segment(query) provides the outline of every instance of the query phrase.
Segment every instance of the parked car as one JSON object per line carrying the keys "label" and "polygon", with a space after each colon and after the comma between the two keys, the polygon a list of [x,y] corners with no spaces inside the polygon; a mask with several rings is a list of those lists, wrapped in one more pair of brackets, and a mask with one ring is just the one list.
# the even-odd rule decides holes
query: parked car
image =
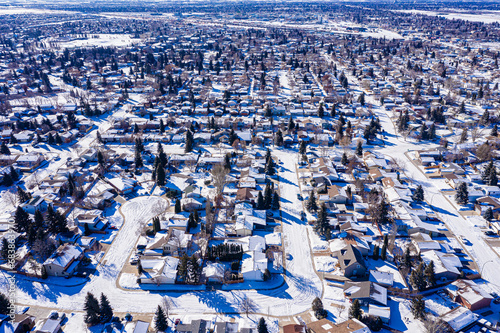
{"label": "parked car", "polygon": [[488,230],[483,233],[487,236],[494,236],[496,235],[492,230]]}
{"label": "parked car", "polygon": [[303,199],[302,195],[299,193],[297,193],[297,199],[302,201]]}
{"label": "parked car", "polygon": [[140,258],[136,255],[135,255],[131,257],[130,258],[129,263],[132,265],[134,265],[138,263],[139,259]]}

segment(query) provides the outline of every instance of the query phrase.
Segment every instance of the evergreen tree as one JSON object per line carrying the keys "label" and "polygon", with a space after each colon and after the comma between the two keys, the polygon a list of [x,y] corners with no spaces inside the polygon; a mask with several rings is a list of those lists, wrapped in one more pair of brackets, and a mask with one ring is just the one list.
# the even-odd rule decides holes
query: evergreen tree
{"label": "evergreen tree", "polygon": [[229,153],[225,155],[224,168],[229,171],[230,171],[232,167],[231,164],[230,155]]}
{"label": "evergreen tree", "polygon": [[415,190],[414,194],[412,195],[412,199],[417,202],[421,202],[424,201],[424,193],[422,185],[418,185],[416,189]]}
{"label": "evergreen tree", "polygon": [[413,314],[416,319],[425,319],[425,300],[421,297],[423,296],[418,296],[411,299],[411,306],[410,304],[412,314]]}
{"label": "evergreen tree", "polygon": [[336,115],[336,105],[337,104],[333,103],[330,111],[330,115],[333,119]]}
{"label": "evergreen tree", "polygon": [[155,329],[158,331],[164,332],[167,330],[168,326],[167,319],[163,310],[159,304],[158,306],[155,315]]}
{"label": "evergreen tree", "polygon": [[315,231],[320,235],[326,237],[327,241],[330,237],[330,228],[327,216],[327,210],[325,204],[323,203],[320,208],[315,224]]}
{"label": "evergreen tree", "polygon": [[186,133],[185,144],[185,153],[188,153],[192,151],[193,150],[194,142],[193,135],[191,131],[189,129]]}
{"label": "evergreen tree", "polygon": [[269,333],[267,325],[264,318],[262,316],[259,320],[257,327],[257,329],[258,333]]}
{"label": "evergreen tree", "polygon": [[455,199],[457,203],[461,205],[465,205],[469,202],[469,198],[467,185],[465,182],[461,182],[458,186],[455,196]]}
{"label": "evergreen tree", "polygon": [[495,137],[498,136],[498,128],[496,124],[495,124],[492,129],[490,135]]}
{"label": "evergreen tree", "polygon": [[362,318],[362,313],[361,306],[358,299],[354,299],[349,310],[349,318],[354,318],[358,320],[361,320]]}
{"label": "evergreen tree", "polygon": [[160,126],[159,130],[162,135],[165,131],[165,126],[163,120],[164,119],[160,119]]}
{"label": "evergreen tree", "polygon": [[404,259],[404,266],[408,268],[411,268],[411,259],[410,248],[408,245],[406,248]]}
{"label": "evergreen tree", "polygon": [[270,209],[271,207],[273,191],[270,185],[270,183],[267,183],[264,192],[264,205],[265,209]]}
{"label": "evergreen tree", "polygon": [[19,175],[16,169],[12,166],[10,166],[9,173],[13,181],[17,181],[19,179]]}
{"label": "evergreen tree", "polygon": [[164,186],[165,184],[165,180],[166,176],[165,173],[165,169],[160,165],[156,171],[156,184],[159,186]]}
{"label": "evergreen tree", "polygon": [[373,251],[373,260],[377,261],[379,258],[380,254],[380,250],[378,245],[375,245]]}
{"label": "evergreen tree", "polygon": [[307,146],[305,141],[301,141],[300,144],[299,150],[299,154],[302,155],[306,154],[306,148]]}
{"label": "evergreen tree", "polygon": [[290,116],[288,124],[288,131],[293,131],[295,128],[295,124],[293,120],[292,116]]}
{"label": "evergreen tree", "polygon": [[48,138],[47,140],[49,145],[53,145],[54,143],[54,138],[52,134],[53,133],[49,133]]}
{"label": "evergreen tree", "polygon": [[275,173],[275,166],[274,161],[272,157],[271,157],[267,159],[267,162],[265,168],[265,174],[271,176],[273,176]]}
{"label": "evergreen tree", "polygon": [[436,284],[435,270],[434,263],[432,260],[425,268],[424,273],[427,284],[430,287],[434,287]]}
{"label": "evergreen tree", "polygon": [[346,153],[344,152],[341,159],[341,163],[345,166],[347,166],[347,165],[349,162],[349,160]]}
{"label": "evergreen tree", "polygon": [[419,291],[423,291],[426,287],[427,282],[426,284],[424,273],[424,264],[420,262],[419,266],[411,272],[409,279],[410,284],[414,287],[413,288]]}
{"label": "evergreen tree", "polygon": [[144,151],[144,146],[141,138],[136,138],[135,141],[135,151],[139,153],[145,152]]}
{"label": "evergreen tree", "polygon": [[493,220],[494,216],[493,211],[491,207],[488,207],[483,216],[486,221],[491,222],[489,221]]}
{"label": "evergreen tree", "polygon": [[181,203],[180,199],[177,199],[175,203],[175,214],[179,214],[182,210],[181,209]]}
{"label": "evergreen tree", "polygon": [[387,245],[384,243],[382,247],[381,252],[380,258],[385,261],[387,258]]}
{"label": "evergreen tree", "polygon": [[277,133],[276,134],[276,145],[280,147],[283,146],[283,136],[281,130],[278,129]]}
{"label": "evergreen tree", "polygon": [[275,210],[279,210],[280,208],[280,198],[277,192],[274,192],[272,201],[271,205],[271,209]]}
{"label": "evergreen tree", "polygon": [[324,108],[322,103],[320,103],[318,110],[318,117],[323,118],[324,116]]}
{"label": "evergreen tree", "polygon": [[258,194],[256,208],[257,210],[261,210],[265,209],[265,204],[263,196],[261,191],[259,191]]}
{"label": "evergreen tree", "polygon": [[0,252],[1,257],[5,260],[9,259],[8,258],[9,249],[8,247],[9,245],[6,237],[3,237],[2,240],[2,246]]}
{"label": "evergreen tree", "polygon": [[136,170],[141,168],[145,165],[143,165],[143,160],[140,152],[136,151],[135,154],[134,162]]}
{"label": "evergreen tree", "polygon": [[429,139],[428,134],[428,129],[425,123],[425,121],[422,125],[420,134],[420,138],[423,140],[427,140]]}
{"label": "evergreen tree", "polygon": [[11,155],[10,149],[8,147],[5,142],[2,142],[2,143],[0,147],[0,154],[7,155]]}
{"label": "evergreen tree", "polygon": [[317,211],[318,208],[314,191],[311,191],[311,193],[307,202],[306,203],[306,208],[309,210],[307,211],[313,212]]}
{"label": "evergreen tree", "polygon": [[19,206],[18,206],[16,210],[14,218],[15,230],[20,233],[27,232],[29,227],[30,226],[32,222],[30,217],[28,213],[24,211],[24,209]]}
{"label": "evergreen tree", "polygon": [[0,314],[3,315],[9,315],[11,306],[11,303],[9,299],[5,294],[1,293],[0,294]]}
{"label": "evergreen tree", "polygon": [[363,106],[365,106],[365,94],[366,93],[362,92],[358,99],[358,102]]}
{"label": "evergreen tree", "polygon": [[17,186],[17,195],[19,203],[23,203],[31,199],[31,194],[28,192],[24,191],[21,187]]}
{"label": "evergreen tree", "polygon": [[312,309],[316,318],[319,320],[327,317],[327,312],[324,308],[323,304],[320,298],[318,297],[317,297],[313,300],[312,305]]}
{"label": "evergreen tree", "polygon": [[59,134],[60,133],[56,133],[55,138],[55,142],[57,145],[61,145],[63,143],[61,138]]}
{"label": "evergreen tree", "polygon": [[362,141],[358,141],[355,153],[356,153],[357,156],[362,157],[363,153]]}
{"label": "evergreen tree", "polygon": [[100,312],[99,314],[101,323],[105,323],[110,322],[113,316],[113,311],[109,302],[108,298],[102,293],[101,292],[100,301]]}
{"label": "evergreen tree", "polygon": [[85,301],[84,307],[85,313],[84,321],[87,325],[92,326],[97,325],[100,321],[100,308],[98,300],[95,297],[92,293],[88,292],[86,296]]}

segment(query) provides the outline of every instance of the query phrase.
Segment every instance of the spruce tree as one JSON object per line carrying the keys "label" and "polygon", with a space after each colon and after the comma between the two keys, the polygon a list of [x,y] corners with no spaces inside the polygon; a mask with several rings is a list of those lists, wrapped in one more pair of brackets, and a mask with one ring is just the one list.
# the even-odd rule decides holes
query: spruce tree
{"label": "spruce tree", "polygon": [[424,193],[422,185],[418,185],[416,189],[415,190],[414,194],[412,195],[412,199],[417,202],[421,202],[424,201]]}
{"label": "spruce tree", "polygon": [[387,258],[387,245],[384,243],[382,247],[381,252],[380,258],[385,261]]}
{"label": "spruce tree", "polygon": [[155,315],[155,320],[154,325],[155,323],[155,328],[157,331],[164,332],[167,330],[168,326],[167,319],[163,310],[159,304],[158,306]]}
{"label": "spruce tree", "polygon": [[281,130],[278,129],[277,133],[276,134],[276,145],[280,147],[283,146],[283,136]]}
{"label": "spruce tree", "polygon": [[100,301],[100,312],[99,314],[101,323],[105,323],[110,322],[113,316],[113,311],[109,302],[108,298],[102,293],[101,292]]}
{"label": "spruce tree", "polygon": [[175,213],[178,214],[182,211],[181,208],[181,204],[180,199],[177,199],[175,203]]}
{"label": "spruce tree", "polygon": [[19,186],[17,186],[17,195],[19,203],[23,203],[31,199],[31,195],[30,193],[25,191]]}
{"label": "spruce tree", "polygon": [[165,169],[160,165],[159,165],[156,171],[156,184],[159,186],[164,186],[165,184],[166,175],[165,174]]}
{"label": "spruce tree", "polygon": [[347,166],[347,165],[349,162],[349,160],[346,153],[344,152],[342,156],[341,161],[342,165]]}
{"label": "spruce tree", "polygon": [[269,333],[267,325],[264,318],[262,316],[259,320],[257,327],[257,329],[258,333]]}
{"label": "spruce tree", "polygon": [[299,154],[302,155],[306,154],[306,150],[307,146],[305,141],[301,141],[300,143],[299,150]]}
{"label": "spruce tree", "polygon": [[1,293],[0,294],[0,314],[3,315],[9,315],[10,311],[11,303],[9,299],[5,294]]}
{"label": "spruce tree", "polygon": [[279,210],[280,208],[280,198],[277,192],[274,192],[272,201],[271,205],[271,209],[275,210]]}
{"label": "spruce tree", "polygon": [[425,317],[425,300],[421,297],[423,296],[418,296],[411,299],[411,305],[410,305],[413,316],[417,319],[424,319]]}
{"label": "spruce tree", "polygon": [[377,245],[375,245],[373,251],[373,260],[377,261],[379,258],[379,252],[380,254],[379,246]]}
{"label": "spruce tree", "polygon": [[495,124],[492,129],[490,135],[495,137],[498,136],[498,128],[496,124]]}
{"label": "spruce tree", "polygon": [[309,210],[307,211],[313,212],[317,211],[318,208],[315,195],[314,190],[312,190],[308,200],[306,203],[306,208]]}
{"label": "spruce tree", "polygon": [[192,132],[189,129],[186,133],[185,142],[185,153],[188,153],[192,151],[193,149],[194,144],[194,140]]}
{"label": "spruce tree", "polygon": [[323,118],[324,116],[324,108],[322,103],[320,103],[318,110],[318,116],[319,118]]}
{"label": "spruce tree", "polygon": [[261,191],[258,192],[256,207],[257,210],[261,210],[265,209],[265,202]]}
{"label": "spruce tree", "polygon": [[11,155],[10,149],[8,147],[5,142],[2,142],[2,143],[0,147],[0,154],[7,155]]}
{"label": "spruce tree", "polygon": [[136,170],[141,168],[145,165],[143,165],[143,160],[140,152],[138,151],[136,151],[134,160],[135,168]]}
{"label": "spruce tree", "polygon": [[98,300],[95,297],[92,293],[88,292],[85,299],[84,309],[85,313],[84,322],[89,326],[93,326],[99,323],[100,321],[100,308]]}
{"label": "spruce tree", "polygon": [[264,193],[264,205],[265,209],[271,209],[272,197],[273,192],[271,188],[270,183],[268,183],[265,188]]}
{"label": "spruce tree", "polygon": [[358,141],[355,153],[356,153],[357,156],[362,157],[363,153],[362,141]]}
{"label": "spruce tree", "polygon": [[24,211],[24,209],[19,206],[18,205],[14,218],[15,230],[20,233],[27,232],[29,227],[31,224],[31,219],[28,213]]}
{"label": "spruce tree", "polygon": [[486,221],[491,222],[489,221],[493,220],[494,216],[493,211],[491,207],[488,207],[483,216]]}
{"label": "spruce tree", "polygon": [[361,320],[362,318],[362,312],[360,303],[358,299],[354,299],[349,310],[349,318],[354,318],[358,320]]}
{"label": "spruce tree", "polygon": [[464,182],[460,182],[460,184],[459,184],[455,195],[455,199],[457,203],[461,205],[465,205],[469,202],[469,198],[467,184]]}
{"label": "spruce tree", "polygon": [[428,286],[430,287],[434,287],[436,284],[435,270],[434,263],[432,260],[426,267],[424,271],[425,278]]}
{"label": "spruce tree", "polygon": [[330,237],[330,228],[327,216],[327,210],[325,204],[323,203],[319,211],[317,219],[315,223],[315,231],[320,235],[326,237],[327,241]]}
{"label": "spruce tree", "polygon": [[426,287],[427,284],[425,279],[424,272],[424,263],[420,263],[418,267],[411,272],[410,276],[409,281],[413,288],[419,291],[423,291]]}

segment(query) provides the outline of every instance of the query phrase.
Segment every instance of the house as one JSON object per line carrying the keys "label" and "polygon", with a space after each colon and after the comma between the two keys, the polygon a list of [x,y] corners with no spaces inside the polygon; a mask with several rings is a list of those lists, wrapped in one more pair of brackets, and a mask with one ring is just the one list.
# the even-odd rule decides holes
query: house
{"label": "house", "polygon": [[166,258],[143,259],[140,261],[143,269],[143,273],[138,277],[140,283],[161,285],[162,284],[174,284],[176,280],[177,268],[179,263],[179,259],[174,257],[164,257]]}
{"label": "house", "polygon": [[327,319],[323,319],[316,321],[307,324],[307,328],[313,333],[370,333],[371,331],[365,324],[360,321],[353,318],[346,321],[339,323],[335,323]]}
{"label": "house", "polygon": [[125,326],[123,333],[148,333],[149,331],[149,323],[144,321],[136,320],[137,321],[128,322]]}
{"label": "house", "polygon": [[433,250],[427,251],[421,254],[423,261],[428,265],[432,260],[434,262],[435,270],[435,274],[436,280],[443,281],[452,281],[457,279],[460,274],[460,270],[462,269],[462,264],[460,260],[456,255],[449,253],[445,253]]}
{"label": "house", "polygon": [[366,267],[361,253],[354,245],[348,244],[345,248],[337,252],[337,255],[340,265],[345,277],[363,277],[366,273]]}
{"label": "house", "polygon": [[239,324],[238,323],[228,322],[216,322],[214,325],[213,333],[238,333],[238,328]]}
{"label": "house", "polygon": [[34,214],[38,210],[41,212],[45,212],[47,208],[47,204],[44,199],[39,196],[35,196],[32,198],[27,202],[21,205],[21,206],[26,212],[30,214]]}
{"label": "house", "polygon": [[204,333],[208,332],[208,330],[209,322],[205,320],[201,319],[197,319],[199,320],[194,320],[189,324],[178,324],[176,328],[177,332],[180,333]]}
{"label": "house", "polygon": [[464,307],[459,306],[442,315],[440,319],[450,327],[454,332],[458,332],[463,330],[472,325],[478,320],[478,316],[468,309]]}
{"label": "house", "polygon": [[60,246],[43,264],[48,275],[51,276],[71,276],[76,270],[83,256],[83,249],[78,246],[66,244]]}
{"label": "house", "polygon": [[304,325],[291,324],[283,326],[283,333],[306,333],[306,326]]}
{"label": "house", "polygon": [[31,330],[35,325],[35,317],[25,314],[15,314],[13,320],[10,316],[4,315],[0,315],[0,332],[13,333],[24,333]]}
{"label": "house", "polygon": [[224,264],[220,263],[207,263],[205,267],[203,269],[203,273],[207,279],[208,283],[223,283],[224,281],[225,274],[226,270],[226,266]]}
{"label": "house", "polygon": [[192,235],[187,233],[183,230],[172,228],[168,230],[168,233],[157,233],[154,239],[146,246],[146,250],[159,250],[160,255],[170,255],[179,256],[179,253],[187,251],[187,250],[191,244],[192,239]]}
{"label": "house", "polygon": [[461,304],[465,307],[472,311],[478,310],[489,306],[493,297],[473,281],[469,280],[464,280],[460,279],[447,286],[448,293],[453,300],[454,301]]}
{"label": "house", "polygon": [[368,281],[364,281],[362,282],[346,282],[344,285],[344,296],[352,300],[358,299],[362,305],[374,304],[378,305],[387,306],[387,289],[375,283]]}
{"label": "house", "polygon": [[104,230],[107,226],[107,221],[103,221],[100,214],[92,213],[83,213],[85,214],[80,214],[76,217],[74,221],[76,225],[77,225],[86,229],[85,230],[94,231],[100,231]]}
{"label": "house", "polygon": [[369,304],[369,308],[368,312],[369,316],[375,317],[379,317],[382,321],[385,324],[389,324],[391,315],[391,312],[390,307],[380,306],[373,304]]}
{"label": "house", "polygon": [[369,281],[374,282],[381,285],[385,287],[392,287],[393,285],[394,280],[394,276],[392,273],[388,272],[383,272],[374,270],[370,270],[369,273]]}
{"label": "house", "polygon": [[17,158],[16,161],[17,166],[23,171],[28,171],[32,170],[40,165],[44,159],[43,154],[29,153],[28,154],[22,155]]}
{"label": "house", "polygon": [[339,204],[345,204],[347,203],[349,198],[348,197],[344,188],[340,187],[336,185],[332,185],[334,186],[329,186],[327,191],[328,197],[328,201],[331,202]]}
{"label": "house", "polygon": [[264,281],[264,273],[267,268],[268,262],[266,255],[262,252],[258,251],[250,251],[243,254],[241,266],[241,272],[243,276],[244,280],[253,281]]}
{"label": "house", "polygon": [[47,320],[46,318],[40,328],[35,331],[35,333],[57,333],[61,331],[61,324],[62,320],[60,319],[52,319],[48,318]]}

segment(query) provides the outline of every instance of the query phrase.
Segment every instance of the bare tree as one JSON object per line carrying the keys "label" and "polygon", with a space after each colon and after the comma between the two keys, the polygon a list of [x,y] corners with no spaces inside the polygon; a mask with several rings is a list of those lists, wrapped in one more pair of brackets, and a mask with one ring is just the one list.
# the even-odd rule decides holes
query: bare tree
{"label": "bare tree", "polygon": [[472,128],[471,133],[471,138],[473,142],[474,143],[481,135],[483,131],[482,129],[481,129],[477,126],[476,126]]}
{"label": "bare tree", "polygon": [[167,295],[166,295],[162,298],[161,305],[168,320],[169,316],[170,310],[172,310],[174,306],[174,304],[170,297]]}
{"label": "bare tree", "polygon": [[249,313],[251,313],[256,312],[257,308],[257,306],[254,301],[253,301],[246,295],[244,295],[241,302],[240,306],[241,312],[244,312],[248,319]]}
{"label": "bare tree", "polygon": [[6,202],[14,207],[17,207],[19,200],[18,196],[11,190],[7,191],[5,191],[2,196],[2,197]]}
{"label": "bare tree", "polygon": [[227,182],[226,177],[227,176],[229,172],[227,169],[220,165],[216,165],[212,170],[211,174],[216,191],[217,196],[221,195],[224,188]]}

